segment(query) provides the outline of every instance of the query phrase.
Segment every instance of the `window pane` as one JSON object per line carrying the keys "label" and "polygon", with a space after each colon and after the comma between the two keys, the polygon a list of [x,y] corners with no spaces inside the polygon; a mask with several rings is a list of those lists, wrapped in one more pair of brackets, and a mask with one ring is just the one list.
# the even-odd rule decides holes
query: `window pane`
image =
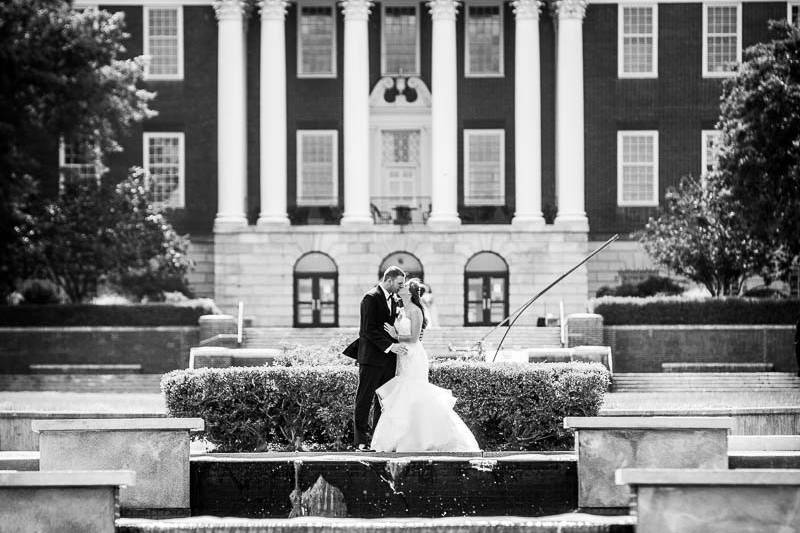
{"label": "window pane", "polygon": [[501,64],[500,60],[502,33],[500,14],[500,6],[469,6],[469,13],[467,25],[467,30],[469,61],[468,74],[499,74],[501,70]]}
{"label": "window pane", "polygon": [[300,20],[300,44],[301,58],[299,63],[300,73],[305,74],[334,74],[334,68],[334,15],[333,8],[329,6],[302,6]]}
{"label": "window pane", "polygon": [[65,181],[73,182],[79,180],[98,179],[99,175],[99,155],[93,141],[74,141],[70,142],[64,142],[62,146],[63,154],[62,164],[60,168],[60,174]]}
{"label": "window pane", "polygon": [[301,166],[299,175],[301,181],[299,189],[298,203],[304,205],[334,205],[338,201],[334,194],[335,186],[334,181],[335,177],[334,160],[334,137],[330,134],[317,134],[305,133],[300,136]]}
{"label": "window pane", "polygon": [[148,155],[146,163],[154,204],[178,207],[182,205],[181,164],[182,153],[179,136],[174,135],[166,135],[162,136],[152,135],[148,137]]}
{"label": "window pane", "polygon": [[622,200],[627,203],[651,203],[657,197],[655,169],[657,155],[655,151],[655,136],[649,135],[626,134],[622,138],[622,175],[621,179],[622,195]]}
{"label": "window pane", "polygon": [[623,7],[623,72],[630,73],[648,73],[653,71],[653,9],[649,7]]}
{"label": "window pane", "polygon": [[150,62],[148,68],[148,75],[179,75],[179,66],[178,49],[179,45],[178,24],[178,13],[177,8],[152,8],[148,10],[149,16],[148,20],[149,48]]}
{"label": "window pane", "polygon": [[417,23],[416,6],[386,6],[383,27],[385,66],[385,73],[392,74],[403,74],[416,73],[418,69],[416,64],[417,52],[416,48],[417,38]]}
{"label": "window pane", "polygon": [[709,72],[726,72],[732,70],[737,60],[737,17],[738,11],[736,6],[707,6],[707,67]]}
{"label": "window pane", "polygon": [[469,181],[468,194],[466,204],[501,205],[505,202],[503,186],[503,178],[501,164],[502,141],[500,133],[471,133],[467,136],[468,164],[469,172],[468,177]]}

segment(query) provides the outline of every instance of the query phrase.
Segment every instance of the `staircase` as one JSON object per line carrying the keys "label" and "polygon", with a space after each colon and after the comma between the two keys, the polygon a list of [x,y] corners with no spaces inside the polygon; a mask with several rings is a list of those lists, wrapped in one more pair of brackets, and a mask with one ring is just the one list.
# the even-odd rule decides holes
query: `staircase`
{"label": "staircase", "polygon": [[800,390],[800,377],[792,373],[780,372],[670,372],[666,373],[619,373],[614,375],[612,381],[612,392],[763,392],[787,390]]}
{"label": "staircase", "polygon": [[[359,332],[357,327],[341,328],[301,328],[279,327],[247,327],[244,331],[244,348],[284,348],[298,345],[313,346],[325,346],[332,340],[343,337],[353,341]],[[429,355],[439,355],[451,353],[448,347],[450,345],[460,350],[469,349],[489,331],[490,327],[449,327],[427,329],[424,334],[424,343]],[[560,327],[551,327],[514,326],[503,344],[503,348],[516,349],[544,347],[560,347]],[[486,350],[496,347],[507,328],[499,328],[487,339]]]}
{"label": "staircase", "polygon": [[60,373],[54,374],[38,373],[36,374],[0,374],[0,391],[18,392],[23,391],[45,391],[68,392],[101,393],[160,393],[160,386],[161,374],[138,374],[134,373],[120,374],[74,373]]}

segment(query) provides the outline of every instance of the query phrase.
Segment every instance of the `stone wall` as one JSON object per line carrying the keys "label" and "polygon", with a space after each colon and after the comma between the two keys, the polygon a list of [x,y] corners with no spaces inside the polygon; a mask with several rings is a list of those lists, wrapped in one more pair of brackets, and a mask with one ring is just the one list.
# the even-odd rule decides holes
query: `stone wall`
{"label": "stone wall", "polygon": [[191,288],[197,297],[201,297],[214,298],[214,247],[213,236],[209,235],[202,235],[200,236],[192,236],[188,252],[189,256],[194,263],[194,268],[189,272],[187,277]]}
{"label": "stone wall", "polygon": [[30,364],[141,364],[141,373],[160,373],[187,367],[190,347],[198,345],[198,328],[189,326],[161,327],[46,327],[0,328],[0,374],[28,374]]}
{"label": "stone wall", "polygon": [[[427,226],[417,226],[401,229],[396,226],[370,226],[367,232],[362,227],[322,226],[297,226],[271,231],[251,226],[241,231],[215,234],[215,301],[224,312],[235,313],[238,300],[245,302],[245,316],[252,317],[256,326],[291,326],[293,318],[293,270],[295,262],[305,253],[313,251],[324,252],[334,260],[338,270],[339,326],[355,326],[358,322],[360,300],[363,293],[377,282],[377,272],[382,259],[394,251],[407,251],[418,257],[424,268],[425,282],[431,285],[438,311],[440,325],[459,326],[464,324],[464,269],[468,260],[477,252],[490,251],[502,256],[509,266],[509,312],[514,310],[583,258],[587,252],[586,232],[558,231],[555,226],[547,226],[541,231],[524,231],[511,226],[475,226],[469,225],[447,231],[435,230]],[[585,265],[569,276],[526,312],[518,324],[535,325],[535,318],[548,312],[557,315],[561,299],[567,313],[584,311],[587,291],[587,273]]]}
{"label": "stone wall", "polygon": [[674,325],[646,326],[604,326],[604,343],[612,349],[615,372],[662,372],[661,364],[665,362],[727,362],[744,363],[748,362],[773,363],[775,372],[797,372],[793,344],[794,326],[710,326],[704,325],[688,326]]}

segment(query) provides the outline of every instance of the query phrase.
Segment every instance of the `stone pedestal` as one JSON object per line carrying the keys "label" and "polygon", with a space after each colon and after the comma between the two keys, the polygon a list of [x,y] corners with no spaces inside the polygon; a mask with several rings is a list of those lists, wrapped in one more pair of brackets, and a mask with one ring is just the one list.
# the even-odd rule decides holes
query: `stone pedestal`
{"label": "stone pedestal", "polygon": [[201,431],[204,426],[203,420],[198,418],[131,419],[96,419],[34,420],[31,425],[32,430],[39,433],[40,467],[42,471],[123,469],[136,471],[137,485],[120,491],[120,503],[123,514],[131,516],[139,515],[152,516],[187,515],[190,506],[189,491],[189,431]]}
{"label": "stone pedestal", "polygon": [[568,347],[581,346],[598,346],[603,345],[603,319],[602,315],[591,313],[576,313],[567,315]]}
{"label": "stone pedestal", "polygon": [[131,471],[26,472],[4,471],[0,473],[0,529],[5,533],[54,533],[70,532],[93,533],[114,533],[117,498],[117,491],[120,486],[132,486],[135,481],[135,474]]}
{"label": "stone pedestal", "polygon": [[800,530],[800,470],[732,470],[710,471],[664,469],[621,469],[616,474],[617,483],[630,486],[635,496],[637,515],[637,533],[723,533],[740,532],[781,533]]}
{"label": "stone pedestal", "polygon": [[630,494],[627,487],[616,485],[615,474],[617,469],[630,467],[649,468],[689,468],[709,470],[728,469],[727,440],[728,434],[735,424],[731,417],[565,417],[563,427],[575,429],[575,444],[578,457],[579,507],[584,509],[628,507]]}

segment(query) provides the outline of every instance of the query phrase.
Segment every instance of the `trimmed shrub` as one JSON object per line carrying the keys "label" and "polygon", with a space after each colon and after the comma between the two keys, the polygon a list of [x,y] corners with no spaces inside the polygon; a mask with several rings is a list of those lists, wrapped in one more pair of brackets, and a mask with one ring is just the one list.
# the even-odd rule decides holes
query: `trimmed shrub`
{"label": "trimmed shrub", "polygon": [[654,296],[658,294],[672,295],[681,294],[685,289],[668,277],[651,276],[637,284],[623,284],[614,288],[606,286],[600,287],[597,292],[597,297],[609,296],[626,297],[643,297]]}
{"label": "trimmed shrub", "polygon": [[[174,417],[202,417],[205,421],[205,430],[201,437],[214,444],[219,452],[248,452],[266,450],[340,450],[349,448],[352,441],[352,411],[357,382],[358,369],[354,366],[282,366],[210,369],[177,370],[164,375],[161,384],[169,414]],[[597,414],[610,381],[609,373],[603,366],[595,363],[528,364],[459,362],[453,361],[431,365],[431,383],[450,389],[458,399],[456,410],[473,432],[485,450],[524,450],[567,449],[573,445],[572,434],[563,428],[563,417],[568,416],[593,416]]]}
{"label": "trimmed shrub", "polygon": [[625,298],[604,297],[590,301],[590,309],[604,317],[604,325],[665,325],[669,324],[684,325],[729,325],[794,324],[800,314],[800,300],[792,299],[720,298],[690,299],[677,297]]}
{"label": "trimmed shrub", "polygon": [[50,326],[58,327],[81,326],[197,326],[200,315],[213,314],[213,310],[206,306],[191,307],[160,304],[110,305],[74,304],[46,304],[37,306],[30,305],[0,306],[0,326],[13,327],[27,327]]}

